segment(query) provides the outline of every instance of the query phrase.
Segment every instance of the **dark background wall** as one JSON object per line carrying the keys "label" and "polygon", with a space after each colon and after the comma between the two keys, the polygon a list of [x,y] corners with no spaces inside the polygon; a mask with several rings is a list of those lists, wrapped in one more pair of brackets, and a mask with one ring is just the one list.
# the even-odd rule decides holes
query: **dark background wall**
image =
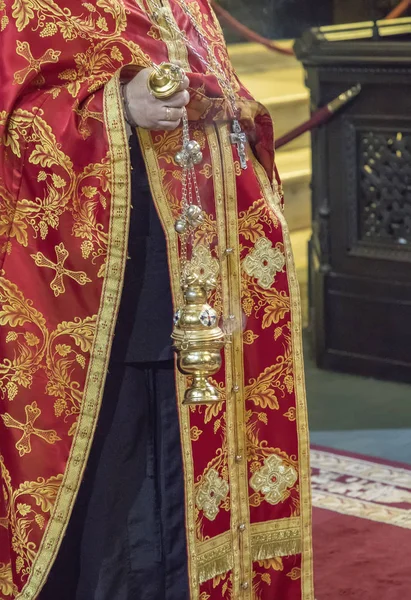
{"label": "dark background wall", "polygon": [[[241,22],[260,34],[272,39],[297,38],[307,29],[311,27],[363,20],[367,20],[371,18],[383,18],[400,0],[218,0],[219,3]],[[242,40],[226,27],[226,37],[230,43]]]}

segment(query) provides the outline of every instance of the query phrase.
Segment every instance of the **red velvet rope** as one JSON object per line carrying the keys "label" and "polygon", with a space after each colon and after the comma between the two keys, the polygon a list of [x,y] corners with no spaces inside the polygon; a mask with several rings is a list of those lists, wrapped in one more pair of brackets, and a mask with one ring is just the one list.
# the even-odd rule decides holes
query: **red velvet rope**
{"label": "red velvet rope", "polygon": [[[258,43],[273,51],[286,55],[293,56],[294,52],[290,49],[284,48],[251,30],[233,17],[214,0],[209,0],[218,17],[247,40]],[[331,118],[333,113],[329,109],[327,105],[314,113],[311,118],[283,136],[277,140],[275,145],[277,149],[287,144],[304,133],[313,129],[323,124]],[[402,16],[411,5],[411,0],[402,0],[397,7],[390,12],[385,19],[394,19]]]}
{"label": "red velvet rope", "polygon": [[324,106],[312,114],[311,118],[294,129],[285,134],[279,138],[275,142],[275,149],[277,150],[299,137],[305,133],[314,129],[326,123],[333,115],[328,106]]}
{"label": "red velvet rope", "polygon": [[229,12],[224,9],[214,0],[209,0],[215,12],[221,19],[223,21],[247,40],[261,44],[271,50],[285,55],[294,56],[294,52],[290,49],[284,48],[251,30],[233,17]]}
{"label": "red velvet rope", "polygon": [[[293,56],[294,54],[293,49],[284,48],[277,44],[253,31],[233,17],[229,12],[224,9],[214,0],[210,0],[211,5],[218,16],[228,25],[247,40],[258,43],[271,50],[286,55]],[[411,5],[411,0],[402,0],[397,7],[392,10],[386,17],[386,19],[394,19],[402,16]]]}
{"label": "red velvet rope", "polygon": [[407,10],[411,5],[411,0],[402,0],[397,7],[396,7],[387,15],[386,19],[393,19],[401,17]]}

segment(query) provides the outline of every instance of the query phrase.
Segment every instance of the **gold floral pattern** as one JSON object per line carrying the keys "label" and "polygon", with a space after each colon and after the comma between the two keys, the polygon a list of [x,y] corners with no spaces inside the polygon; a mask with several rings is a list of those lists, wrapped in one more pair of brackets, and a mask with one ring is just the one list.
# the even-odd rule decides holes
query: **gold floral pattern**
{"label": "gold floral pattern", "polygon": [[[4,497],[0,517],[0,597],[36,597],[50,567],[67,520],[90,442],[101,396],[115,312],[121,287],[120,256],[125,257],[129,182],[128,155],[116,74],[125,65],[149,66],[150,61],[192,59],[164,26],[152,27],[143,13],[151,4],[145,1],[91,0],[84,2],[45,0],[0,1],[0,29],[13,43],[5,83],[6,101],[0,105],[0,171],[0,227],[2,259],[0,277],[0,324],[2,331],[0,366],[0,435],[7,445],[7,468],[1,460]],[[288,269],[281,268],[272,275],[263,258],[255,259],[260,239],[270,240],[265,254],[280,267],[278,252],[288,258],[290,249],[282,219],[270,208],[272,185],[266,190],[252,165],[243,173],[229,143],[226,102],[215,93],[215,83],[208,73],[191,81],[190,127],[203,152],[204,162],[198,174],[207,215],[193,237],[193,247],[211,245],[213,258],[224,256],[222,281],[211,299],[221,315],[235,315],[235,325],[226,348],[224,366],[214,382],[221,392],[221,403],[180,412],[185,468],[191,595],[202,600],[239,598],[241,580],[249,582],[248,596],[264,600],[271,591],[293,583],[284,576],[299,560],[296,547],[282,577],[279,559],[270,559],[270,543],[262,554],[255,551],[253,526],[268,521],[269,534],[278,525],[279,515],[290,515],[300,523],[300,491],[295,485],[286,504],[278,509],[268,508],[262,492],[248,493],[249,477],[260,473],[273,453],[297,471],[304,458],[298,455],[293,417],[297,400],[300,362],[295,345],[296,326],[289,323],[296,304]],[[181,141],[181,129],[174,132],[139,132],[156,206],[167,234],[174,298],[178,299],[179,242],[172,227],[181,207],[181,172],[173,159]],[[207,1],[187,0],[212,51],[239,93],[239,106],[246,123],[254,129],[267,155],[255,150],[270,178],[270,122],[239,82],[231,66],[218,22]],[[234,552],[232,523],[247,522],[242,551]],[[223,537],[225,560],[211,559],[202,573],[197,567],[209,547],[213,557]],[[185,19],[179,0],[165,0],[170,18]],[[311,600],[306,566],[300,591],[305,600]],[[35,272],[36,287],[17,272],[21,260],[24,273]],[[259,264],[249,272],[240,266],[249,257]],[[184,392],[182,380],[176,375],[179,398]],[[252,566],[250,556],[268,557]],[[24,452],[20,461],[13,447],[19,438],[18,452]],[[135,42],[140,41],[151,53],[149,57]],[[10,182],[8,164],[17,176]],[[242,322],[240,300],[248,321]],[[245,460],[233,461],[237,450]],[[61,439],[51,442],[53,432]]]}
{"label": "gold floral pattern", "polygon": [[272,242],[263,236],[255,244],[254,248],[246,257],[243,261],[243,268],[248,275],[257,279],[259,285],[264,289],[269,289],[274,283],[276,274],[284,269],[285,263],[285,257],[282,251],[278,247],[273,248]]}
{"label": "gold floral pattern", "polygon": [[260,470],[254,473],[250,480],[250,486],[257,492],[261,492],[264,496],[266,501],[273,505],[283,502],[288,496],[288,490],[294,486],[298,478],[298,473],[294,467],[286,464],[279,456],[273,454],[265,460],[264,465]]}
{"label": "gold floral pattern", "polygon": [[[36,527],[43,528],[45,520],[52,511],[63,476],[59,474],[46,479],[41,477],[34,481],[25,481],[19,485],[17,489],[13,488],[10,473],[6,467],[3,456],[0,454],[0,473],[2,482],[5,513],[0,515],[0,524],[10,531],[12,548],[17,556],[15,564],[17,572],[24,576],[29,575],[34,557],[37,551],[36,544],[30,540],[30,531]],[[10,582],[8,565],[0,565],[0,593],[7,595],[14,596],[17,591],[16,587],[13,583],[13,577]]]}
{"label": "gold floral pattern", "polygon": [[17,589],[13,582],[13,574],[12,570],[11,563],[3,564],[5,563],[0,563],[0,594],[6,596],[12,596],[17,594]]}
{"label": "gold floral pattern", "polygon": [[227,496],[229,492],[229,485],[225,480],[221,478],[216,470],[212,468],[208,470],[201,485],[197,491],[196,500],[197,507],[202,510],[204,514],[210,521],[214,521],[218,514],[220,509],[220,504]]}

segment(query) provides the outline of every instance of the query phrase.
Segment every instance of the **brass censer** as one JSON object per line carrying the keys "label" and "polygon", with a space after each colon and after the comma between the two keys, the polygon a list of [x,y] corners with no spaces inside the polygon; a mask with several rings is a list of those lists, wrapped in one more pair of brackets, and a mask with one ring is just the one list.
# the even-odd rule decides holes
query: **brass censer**
{"label": "brass censer", "polygon": [[[175,162],[183,168],[183,184],[182,213],[175,223],[175,230],[181,236],[183,253],[181,283],[185,304],[175,313],[172,337],[177,355],[177,362],[180,372],[193,379],[185,393],[183,404],[188,405],[212,404],[222,401],[218,391],[207,379],[218,372],[222,365],[221,349],[225,346],[225,336],[218,324],[219,318],[217,313],[207,302],[210,293],[216,288],[219,274],[219,261],[213,258],[209,247],[205,245],[196,246],[193,250],[191,260],[187,261],[187,241],[196,228],[202,225],[204,216],[194,167],[202,162],[203,157],[199,143],[190,138],[187,114],[184,109],[183,120],[183,148],[175,155]],[[156,64],[147,82],[150,91],[156,98],[165,99],[173,95],[179,88],[185,76],[184,70],[177,65],[169,63]]]}
{"label": "brass censer", "polygon": [[184,306],[175,313],[172,337],[178,358],[177,364],[180,371],[184,374],[192,377],[191,386],[186,390],[183,404],[187,405],[210,404],[222,401],[217,390],[207,379],[220,370],[222,363],[221,350],[225,344],[225,337],[223,331],[218,325],[218,313],[206,302],[210,293],[216,286],[219,269],[218,260],[212,258],[210,250],[204,246],[199,246],[194,249],[192,259],[186,264],[183,275]]}
{"label": "brass censer", "polygon": [[185,77],[185,73],[183,69],[177,65],[165,62],[158,65],[153,65],[153,70],[147,81],[147,85],[150,93],[159,99],[166,99],[171,97],[178,91],[181,84]]}

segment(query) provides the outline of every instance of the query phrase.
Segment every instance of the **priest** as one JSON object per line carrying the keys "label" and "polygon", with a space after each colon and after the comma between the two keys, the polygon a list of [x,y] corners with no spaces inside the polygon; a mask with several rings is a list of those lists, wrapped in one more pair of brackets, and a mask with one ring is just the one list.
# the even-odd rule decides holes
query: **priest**
{"label": "priest", "polygon": [[0,461],[2,492],[0,499],[0,596],[24,600],[313,600],[308,441],[298,288],[283,207],[283,193],[274,160],[273,128],[269,115],[240,83],[232,69],[220,27],[207,0],[62,0],[19,0],[0,4],[0,325]]}

